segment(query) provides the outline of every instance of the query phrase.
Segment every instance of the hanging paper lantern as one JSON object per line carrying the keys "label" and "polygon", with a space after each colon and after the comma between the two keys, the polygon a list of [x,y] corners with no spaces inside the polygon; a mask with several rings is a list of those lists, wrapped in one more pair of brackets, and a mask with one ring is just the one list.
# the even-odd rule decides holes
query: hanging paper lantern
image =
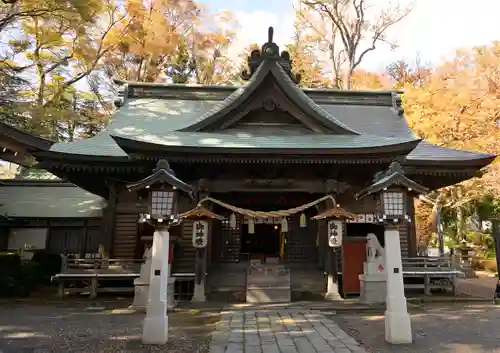
{"label": "hanging paper lantern", "polygon": [[231,229],[236,229],[236,216],[234,212],[230,215],[229,220],[229,225]]}
{"label": "hanging paper lantern", "polygon": [[284,217],[282,218],[281,227],[281,232],[286,233],[284,232],[288,232],[288,223],[286,217]]}
{"label": "hanging paper lantern", "polygon": [[300,226],[301,228],[305,228],[307,225],[307,221],[306,216],[303,212],[300,217]]}
{"label": "hanging paper lantern", "polygon": [[248,234],[253,234],[255,233],[254,222],[253,218],[249,218],[248,223]]}

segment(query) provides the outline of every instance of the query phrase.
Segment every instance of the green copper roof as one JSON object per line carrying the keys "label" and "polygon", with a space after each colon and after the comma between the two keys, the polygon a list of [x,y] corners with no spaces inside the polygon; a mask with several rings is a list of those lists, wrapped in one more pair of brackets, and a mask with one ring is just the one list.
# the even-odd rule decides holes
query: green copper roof
{"label": "green copper roof", "polygon": [[[157,136],[171,135],[174,131],[183,129],[199,120],[201,114],[217,105],[221,101],[175,100],[144,98],[138,98],[129,101],[117,111],[108,127],[105,131],[90,139],[75,141],[71,143],[58,143],[52,146],[51,151],[75,154],[103,156],[126,157],[127,155],[114,141],[109,135],[126,136],[146,136],[150,134]],[[391,108],[386,106],[363,106],[351,105],[321,104],[321,108],[333,115],[344,124],[356,122],[355,129],[363,133],[383,137],[393,137],[402,140],[408,140],[416,138],[406,124],[398,124],[401,118],[392,112]],[[312,134],[298,137],[304,141],[309,139],[309,143],[316,143]],[[327,140],[337,135],[326,135],[315,139]],[[367,137],[366,142],[375,142],[374,136]],[[331,145],[338,145],[339,138],[335,141],[332,140]],[[238,139],[238,137],[224,137],[227,138]],[[358,143],[362,139],[357,139]]]}
{"label": "green copper roof", "polygon": [[[356,92],[304,90],[308,103],[315,102],[324,115],[333,118],[335,123],[361,134],[359,138],[348,138],[342,135],[321,135],[312,134],[293,136],[294,132],[280,131],[264,128],[250,133],[229,127],[225,134],[214,134],[210,137],[179,131],[186,130],[195,125],[211,114],[220,110],[223,104],[227,104],[231,95],[240,95],[244,88],[234,89],[217,87],[211,90],[206,87],[188,86],[179,86],[179,94],[175,97],[176,89],[173,85],[136,84],[140,89],[130,88],[130,94],[124,105],[116,112],[106,130],[92,138],[68,143],[56,143],[49,150],[56,152],[90,156],[129,157],[116,143],[110,135],[129,138],[136,138],[146,142],[159,141],[166,146],[208,146],[212,143],[220,147],[235,146],[243,146],[247,148],[256,145],[285,148],[289,146],[309,148],[337,148],[345,142],[345,147],[358,148],[369,144],[390,145],[412,140],[416,138],[404,118],[396,113],[390,99],[391,92]],[[409,162],[478,160],[491,159],[492,155],[442,148],[423,141],[406,157]],[[159,91],[141,93],[141,89],[151,89]],[[295,86],[294,90],[302,91]],[[246,133],[247,137],[241,138]]]}
{"label": "green copper roof", "polygon": [[4,216],[15,218],[81,218],[100,217],[105,203],[104,199],[96,195],[90,193],[73,185],[69,184],[40,185],[26,183],[22,185],[4,185],[0,186],[0,214]]}
{"label": "green copper roof", "polygon": [[367,148],[375,146],[386,146],[397,145],[409,142],[417,139],[399,138],[395,138],[366,135],[336,135],[314,134],[290,136],[291,135],[277,136],[261,136],[242,132],[240,133],[203,133],[181,132],[177,131],[164,134],[152,133],[146,133],[131,131],[128,133],[116,134],[115,136],[132,140],[172,147],[197,147],[244,149],[339,149],[344,148],[348,149]]}

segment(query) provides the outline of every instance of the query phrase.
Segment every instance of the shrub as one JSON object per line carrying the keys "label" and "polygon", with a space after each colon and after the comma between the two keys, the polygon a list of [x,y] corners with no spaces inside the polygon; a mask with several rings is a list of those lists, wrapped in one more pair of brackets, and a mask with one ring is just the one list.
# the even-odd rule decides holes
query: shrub
{"label": "shrub", "polygon": [[496,260],[497,259],[487,259],[489,260],[484,260],[483,259],[482,264],[485,270],[493,273],[497,273],[498,271]]}
{"label": "shrub", "polygon": [[46,285],[51,284],[51,277],[56,274],[60,272],[61,268],[62,259],[60,255],[56,253],[51,253],[44,250],[40,250],[35,252],[31,261],[39,265],[40,284],[44,284]]}
{"label": "shrub", "polygon": [[21,260],[19,255],[15,253],[0,253],[0,296],[10,296],[15,295],[16,288],[18,287],[21,270]]}
{"label": "shrub", "polygon": [[41,251],[34,254],[33,259],[26,261],[22,261],[18,253],[0,253],[0,297],[24,297],[28,296],[41,284],[46,284],[50,283],[50,277],[59,272],[61,264],[61,256]]}
{"label": "shrub", "polygon": [[488,259],[484,260],[478,259],[471,259],[471,267],[476,270],[485,270],[489,272],[496,273],[498,272],[496,261],[496,259]]}

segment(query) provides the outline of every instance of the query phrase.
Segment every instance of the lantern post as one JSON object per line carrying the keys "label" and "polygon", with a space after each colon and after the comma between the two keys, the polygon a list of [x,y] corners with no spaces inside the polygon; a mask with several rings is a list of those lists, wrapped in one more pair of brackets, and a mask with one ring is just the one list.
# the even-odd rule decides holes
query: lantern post
{"label": "lantern post", "polygon": [[147,222],[152,224],[155,228],[153,239],[149,293],[145,319],[143,323],[142,342],[146,344],[165,344],[168,340],[167,294],[168,287],[169,267],[169,227],[180,224],[181,220],[177,211],[179,190],[193,197],[193,188],[176,177],[166,160],[160,160],[151,175],[135,183],[126,185],[129,191],[140,191],[147,190],[149,199],[149,213],[139,214],[139,222]]}
{"label": "lantern post", "polygon": [[384,235],[385,239],[385,262],[387,277],[387,289],[385,319],[385,338],[387,342],[394,344],[407,344],[412,342],[411,320],[407,308],[407,303],[404,291],[403,274],[399,228],[400,223],[410,222],[411,218],[408,214],[406,209],[408,196],[427,193],[428,189],[411,180],[405,176],[401,167],[398,162],[393,162],[387,171],[376,175],[373,184],[356,194],[356,199],[361,199],[370,195],[380,198],[380,202],[382,209],[381,213],[377,215],[376,221],[385,225]]}
{"label": "lantern post", "polygon": [[314,220],[326,220],[327,222],[328,256],[326,269],[328,274],[327,287],[327,291],[325,295],[325,299],[330,300],[343,300],[339,292],[338,281],[338,269],[339,253],[342,246],[343,237],[345,232],[346,219],[352,219],[356,216],[348,212],[334,204],[333,208],[327,210],[311,218]]}

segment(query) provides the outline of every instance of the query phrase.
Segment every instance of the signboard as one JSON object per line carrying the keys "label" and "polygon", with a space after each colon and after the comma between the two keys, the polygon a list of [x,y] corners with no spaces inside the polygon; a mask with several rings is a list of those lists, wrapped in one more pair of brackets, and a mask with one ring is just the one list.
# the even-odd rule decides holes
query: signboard
{"label": "signboard", "polygon": [[193,222],[193,232],[192,241],[193,247],[198,248],[203,248],[207,246],[208,234],[208,221],[198,220]]}
{"label": "signboard", "polygon": [[342,245],[343,229],[343,222],[340,220],[331,220],[329,221],[328,222],[328,243],[330,247],[341,247]]}
{"label": "signboard", "polygon": [[348,218],[347,223],[375,223],[375,215],[373,214],[357,214],[355,218],[353,219],[349,219]]}

